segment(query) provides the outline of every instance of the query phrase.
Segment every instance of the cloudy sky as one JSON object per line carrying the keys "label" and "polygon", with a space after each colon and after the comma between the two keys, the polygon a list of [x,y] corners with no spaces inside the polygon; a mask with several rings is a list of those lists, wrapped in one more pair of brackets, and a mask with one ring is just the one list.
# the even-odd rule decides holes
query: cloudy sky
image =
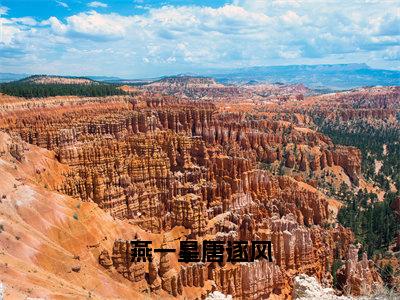
{"label": "cloudy sky", "polygon": [[210,69],[271,65],[337,63],[368,63],[371,67],[400,70],[400,2],[387,0],[344,1],[290,0],[208,0],[204,1],[176,0],[117,0],[86,1],[82,0],[0,0],[1,25],[0,54],[0,72],[76,75],[104,75],[134,78],[149,77]]}

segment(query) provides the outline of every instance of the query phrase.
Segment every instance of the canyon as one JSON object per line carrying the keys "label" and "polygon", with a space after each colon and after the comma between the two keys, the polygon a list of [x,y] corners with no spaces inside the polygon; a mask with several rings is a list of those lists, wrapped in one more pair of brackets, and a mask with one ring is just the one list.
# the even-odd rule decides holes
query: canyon
{"label": "canyon", "polygon": [[[122,87],[128,94],[103,97],[62,96],[30,99],[0,95],[0,213],[1,226],[0,241],[1,279],[10,297],[92,298],[103,299],[118,297],[122,299],[153,298],[203,299],[215,292],[231,295],[233,299],[288,299],[295,296],[296,276],[303,274],[314,277],[323,287],[332,287],[334,280],[339,282],[341,287],[336,293],[351,296],[369,295],[384,285],[375,263],[363,254],[352,231],[338,223],[337,214],[343,204],[327,192],[327,184],[338,190],[343,183],[355,190],[364,188],[381,193],[381,188],[370,185],[362,171],[362,154],[359,148],[335,144],[329,136],[320,132],[315,116],[326,122],[337,120],[344,122],[361,118],[377,124],[383,120],[393,128],[398,129],[399,87],[369,88],[333,94],[318,95],[301,85],[262,85],[228,86],[207,78],[177,78],[135,87]],[[272,262],[261,260],[250,262],[206,262],[178,263],[180,241],[222,241],[272,241]],[[177,248],[177,253],[153,253],[153,262],[131,262],[131,240],[152,241],[153,248]],[[333,271],[336,261],[344,262],[341,267]]]}

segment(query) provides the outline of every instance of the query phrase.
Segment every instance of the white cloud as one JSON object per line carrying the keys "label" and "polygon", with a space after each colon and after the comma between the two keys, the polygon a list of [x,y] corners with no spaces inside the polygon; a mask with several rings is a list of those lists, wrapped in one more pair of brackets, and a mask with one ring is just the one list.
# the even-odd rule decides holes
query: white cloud
{"label": "white cloud", "polygon": [[293,49],[294,50],[280,50],[279,52],[279,56],[286,59],[292,59],[301,57],[302,52],[298,48],[297,50]]}
{"label": "white cloud", "polygon": [[47,21],[43,21],[42,24],[43,25],[50,25],[52,30],[57,34],[64,34],[67,30],[67,26],[65,25],[56,18],[57,17],[51,16]]}
{"label": "white cloud", "polygon": [[400,60],[400,46],[392,46],[394,47],[389,47],[384,51],[383,56],[385,59],[390,60]]}
{"label": "white cloud", "polygon": [[0,6],[0,15],[7,15],[8,9],[9,11],[9,8],[4,6]]}
{"label": "white cloud", "polygon": [[96,8],[100,7],[105,8],[109,6],[105,3],[97,1],[94,1],[87,4],[89,5],[87,6],[91,7]]}
{"label": "white cloud", "polygon": [[66,23],[62,22],[55,17],[51,17],[48,21],[54,33],[63,34],[73,37],[87,39],[93,39],[99,41],[104,41],[120,39],[126,35],[127,28],[133,24],[133,17],[125,17],[114,14],[100,14],[95,11],[89,11],[91,12],[81,13],[66,18]]}
{"label": "white cloud", "polygon": [[385,18],[379,19],[378,31],[378,34],[383,35],[400,35],[400,8],[399,8],[396,15],[391,14],[393,15],[388,14],[383,17]]}
{"label": "white cloud", "polygon": [[1,36],[1,44],[8,46],[9,46],[12,44],[13,40],[21,31],[18,27],[14,26],[12,26],[12,23],[8,23],[8,20],[4,19],[1,19],[0,21],[2,25]]}
{"label": "white cloud", "polygon": [[56,3],[61,6],[65,8],[69,8],[69,5],[66,3],[61,1],[55,0]]}
{"label": "white cloud", "polygon": [[34,18],[30,17],[24,17],[20,18],[10,18],[9,20],[12,22],[24,25],[31,26],[36,26],[38,23]]}
{"label": "white cloud", "polygon": [[[54,16],[42,22],[31,18],[10,18],[3,22],[7,28],[4,33],[8,51],[24,55],[24,60],[5,62],[20,65],[23,61],[32,68],[37,68],[37,72],[45,72],[44,68],[56,68],[62,64],[65,72],[69,70],[76,71],[79,64],[89,73],[114,74],[117,68],[121,73],[153,76],[165,72],[169,73],[189,70],[200,67],[233,67],[237,66],[319,62],[340,61],[374,60],[383,64],[390,61],[393,66],[398,66],[398,46],[400,42],[400,33],[398,27],[399,17],[394,2],[374,3],[367,5],[339,2],[335,5],[327,5],[319,1],[253,1],[239,0],[231,4],[216,8],[195,6],[165,6],[157,8],[151,8],[144,14],[125,16],[114,13],[101,14],[95,11],[81,12],[62,19]],[[29,64],[28,58],[34,63]]]}
{"label": "white cloud", "polygon": [[285,13],[285,14],[281,16],[282,21],[288,25],[293,26],[302,26],[308,19],[307,17],[303,17],[299,16],[296,12],[290,10]]}

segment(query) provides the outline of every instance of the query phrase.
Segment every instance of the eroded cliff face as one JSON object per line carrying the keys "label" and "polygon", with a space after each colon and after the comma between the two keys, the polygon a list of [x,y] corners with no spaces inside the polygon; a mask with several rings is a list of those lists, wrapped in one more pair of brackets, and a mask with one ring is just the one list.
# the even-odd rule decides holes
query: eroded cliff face
{"label": "eroded cliff face", "polygon": [[373,291],[377,289],[377,287],[382,286],[382,280],[379,274],[375,268],[372,260],[368,260],[366,253],[363,253],[361,260],[358,259],[359,247],[352,245],[349,249],[348,258],[343,266],[339,269],[337,274],[339,286],[345,291],[349,294],[358,295],[371,295]]}
{"label": "eroded cliff face", "polygon": [[[20,104],[10,104],[2,114],[0,127],[19,136],[26,143],[10,144],[9,154],[21,164],[24,158],[23,145],[27,143],[51,150],[60,167],[57,180],[37,181],[36,184],[83,201],[108,213],[118,222],[128,222],[137,229],[131,237],[115,232],[105,235],[107,242],[97,247],[96,259],[106,275],[134,284],[138,293],[150,292],[155,295],[199,299],[216,290],[240,299],[261,299],[273,295],[284,299],[291,294],[292,279],[295,274],[306,273],[328,284],[332,281],[331,271],[334,259],[347,259],[353,236],[350,230],[333,223],[331,200],[310,184],[310,174],[321,172],[327,173],[334,168],[341,169],[356,185],[361,175],[360,166],[361,158],[359,150],[349,147],[335,147],[328,137],[309,129],[298,127],[287,121],[274,121],[264,115],[249,115],[245,113],[221,111],[218,106],[209,102],[186,101],[172,97],[144,93],[135,97],[117,97],[104,101],[92,99],[86,102],[80,98],[66,102],[50,101],[51,105],[31,110]],[[152,263],[131,263],[129,239],[156,239],[156,246],[176,248],[179,254],[179,239],[233,241],[271,240],[273,247],[273,262],[262,260],[249,263],[208,263],[180,264],[176,254],[156,254]],[[264,163],[284,168],[296,176],[279,175],[261,167]],[[352,267],[353,273],[363,272],[364,268]],[[379,279],[374,277],[371,283]]]}
{"label": "eroded cliff face", "polygon": [[263,101],[275,101],[284,102],[294,100],[302,100],[306,94],[314,93],[302,84],[284,84],[252,83],[236,85],[226,85],[216,82],[213,78],[184,76],[178,76],[174,77],[167,77],[157,81],[140,86],[141,90],[171,95],[181,98],[190,99],[229,101],[242,101],[248,99]]}
{"label": "eroded cliff face", "polygon": [[[143,296],[137,284],[123,278],[119,273],[111,274],[97,262],[102,249],[112,247],[114,243],[113,238],[117,236],[127,240],[136,234],[142,234],[143,238],[162,241],[162,235],[149,235],[138,227],[127,222],[114,219],[92,202],[86,202],[52,191],[43,187],[57,184],[63,180],[61,173],[69,171],[69,167],[58,162],[51,151],[24,143],[18,136],[12,136],[0,131],[0,279],[3,289],[4,299],[22,299],[31,298],[54,299],[85,299],[89,298],[100,299],[110,299],[117,295],[124,299],[135,299]],[[181,232],[177,229],[172,233],[179,237]],[[165,292],[162,296],[168,298]]]}
{"label": "eroded cliff face", "polygon": [[[230,213],[224,219],[220,218],[210,220],[215,224],[210,231],[221,230],[216,234],[208,235],[208,240],[212,235],[216,241],[231,241],[238,240],[239,235],[241,240],[252,239],[272,240],[274,261],[260,260],[250,263],[227,263],[225,258],[222,263],[191,263],[178,265],[176,256],[169,254],[153,259],[153,262],[147,264],[148,276],[144,276],[146,264],[142,262],[136,263],[131,261],[129,241],[115,240],[112,254],[105,248],[99,257],[100,264],[110,271],[115,270],[126,278],[134,282],[140,281],[156,293],[163,290],[174,296],[187,295],[192,288],[198,288],[203,296],[212,291],[217,290],[230,295],[237,299],[264,299],[272,295],[282,298],[289,297],[292,283],[291,279],[294,274],[303,273],[311,274],[327,284],[332,280],[330,270],[334,257],[342,256],[349,247],[352,237],[350,232],[341,227],[335,228],[325,232],[320,226],[314,226],[309,229],[299,225],[292,214],[282,218],[275,216],[260,227],[245,222],[252,222],[249,215],[245,215],[239,226],[230,220],[241,218]],[[179,244],[172,242],[164,245],[168,248],[174,247],[179,251]],[[254,230],[254,237],[250,232]]]}

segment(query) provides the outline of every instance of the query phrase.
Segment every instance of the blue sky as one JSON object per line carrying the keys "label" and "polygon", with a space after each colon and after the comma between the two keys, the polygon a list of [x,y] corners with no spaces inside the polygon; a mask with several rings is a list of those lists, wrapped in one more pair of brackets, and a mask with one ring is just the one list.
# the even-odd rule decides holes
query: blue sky
{"label": "blue sky", "polygon": [[0,72],[76,75],[103,75],[135,78],[201,71],[200,70],[268,65],[339,63],[366,63],[375,68],[400,70],[400,7],[398,1],[356,0],[352,1],[282,0],[209,0],[205,1],[185,0],[152,1],[148,0],[100,1],[77,0],[0,0],[1,25],[0,54]]}

